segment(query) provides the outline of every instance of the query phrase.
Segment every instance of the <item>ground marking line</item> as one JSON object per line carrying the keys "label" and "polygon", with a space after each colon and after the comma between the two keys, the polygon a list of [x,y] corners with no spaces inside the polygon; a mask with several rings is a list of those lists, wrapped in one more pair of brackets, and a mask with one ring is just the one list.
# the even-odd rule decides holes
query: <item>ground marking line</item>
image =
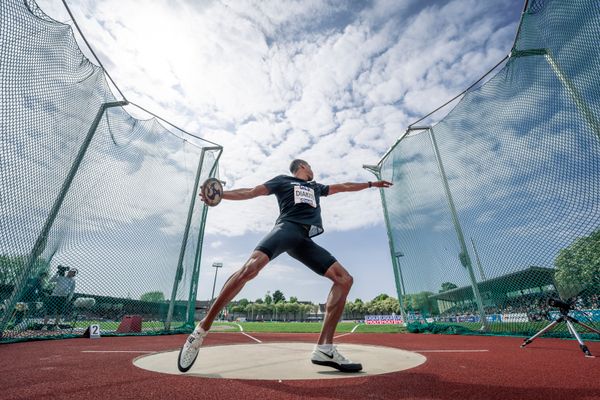
{"label": "ground marking line", "polygon": [[254,340],[259,343],[261,343],[263,342],[256,338],[255,338],[252,336],[245,333],[242,326],[239,324],[235,323],[239,328],[241,333],[246,336]]}
{"label": "ground marking line", "polygon": [[443,353],[462,352],[466,353],[471,352],[489,352],[489,350],[485,349],[478,349],[474,350],[470,349],[464,350],[456,349],[458,350],[423,350],[413,349],[415,350],[410,350],[419,353],[425,352],[436,353]]}
{"label": "ground marking line", "polygon": [[252,336],[245,333],[246,332],[240,332],[244,335],[250,338],[259,343],[262,343],[262,341]]}
{"label": "ground marking line", "polygon": [[344,336],[349,335],[355,331],[361,324],[356,324],[358,325],[355,325],[351,331],[351,332],[343,334],[336,336],[334,336],[334,339],[339,338]]}
{"label": "ground marking line", "polygon": [[156,351],[152,351],[130,350],[83,350],[80,352],[87,353],[156,353]]}

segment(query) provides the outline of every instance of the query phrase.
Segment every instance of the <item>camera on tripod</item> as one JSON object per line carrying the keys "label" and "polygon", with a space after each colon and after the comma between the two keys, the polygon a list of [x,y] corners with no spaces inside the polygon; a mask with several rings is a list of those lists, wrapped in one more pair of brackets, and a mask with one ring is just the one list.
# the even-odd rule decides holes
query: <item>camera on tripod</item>
{"label": "camera on tripod", "polygon": [[546,332],[552,330],[557,325],[564,322],[567,326],[568,332],[576,339],[579,344],[580,348],[586,357],[593,357],[593,356],[575,328],[575,324],[581,326],[591,332],[594,332],[600,335],[600,330],[583,323],[572,316],[569,315],[569,311],[574,309],[578,296],[576,296],[566,301],[556,298],[548,298],[547,304],[552,307],[558,308],[560,312],[560,316],[534,335],[528,338],[522,343],[520,347],[523,348],[532,342],[532,341]]}
{"label": "camera on tripod", "polygon": [[68,272],[70,269],[70,267],[61,265],[58,265],[57,268],[57,274],[61,276],[65,276],[66,272]]}
{"label": "camera on tripod", "polygon": [[560,299],[554,298],[548,298],[547,302],[549,306],[561,309],[561,311],[567,311],[572,309],[574,305],[575,301],[574,300],[568,301],[564,301]]}

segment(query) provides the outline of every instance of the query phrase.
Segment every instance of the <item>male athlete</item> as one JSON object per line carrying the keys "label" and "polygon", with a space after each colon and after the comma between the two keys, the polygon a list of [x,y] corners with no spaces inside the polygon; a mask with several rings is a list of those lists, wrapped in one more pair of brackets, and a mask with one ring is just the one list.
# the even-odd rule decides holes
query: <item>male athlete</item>
{"label": "male athlete", "polygon": [[194,362],[202,343],[218,313],[237,295],[247,282],[254,278],[269,262],[285,251],[318,274],[329,278],[333,283],[326,305],[326,313],[319,338],[311,357],[312,363],[332,367],[344,372],[359,372],[363,365],[351,361],[340,354],[333,345],[334,332],[343,312],[347,296],[353,283],[353,278],[329,252],[314,242],[311,238],[323,232],[320,204],[320,197],[343,192],[359,191],[370,187],[385,188],[391,186],[390,182],[384,181],[323,185],[313,181],[314,175],[310,165],[305,160],[295,159],[290,166],[291,176],[280,175],[259,186],[252,188],[224,191],[222,199],[231,200],[246,200],[261,196],[273,194],[277,197],[280,213],[273,229],[256,247],[245,264],[226,281],[222,290],[210,308],[206,316],[187,339],[180,353],[178,367],[183,372],[187,371]]}

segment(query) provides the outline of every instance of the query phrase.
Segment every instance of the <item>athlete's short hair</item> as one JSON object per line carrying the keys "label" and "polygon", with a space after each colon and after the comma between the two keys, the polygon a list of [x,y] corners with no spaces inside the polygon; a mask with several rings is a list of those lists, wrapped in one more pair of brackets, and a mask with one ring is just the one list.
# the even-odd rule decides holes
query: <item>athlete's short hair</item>
{"label": "athlete's short hair", "polygon": [[301,165],[307,165],[309,164],[305,161],[301,159],[296,159],[292,161],[289,168],[291,173],[293,174],[299,169]]}

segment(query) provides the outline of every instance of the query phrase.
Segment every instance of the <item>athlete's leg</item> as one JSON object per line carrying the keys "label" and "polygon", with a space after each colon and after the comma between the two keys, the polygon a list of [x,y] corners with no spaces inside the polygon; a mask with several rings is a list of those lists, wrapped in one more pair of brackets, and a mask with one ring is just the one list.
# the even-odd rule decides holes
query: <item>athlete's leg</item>
{"label": "athlete's leg", "polygon": [[342,315],[346,301],[347,296],[353,284],[353,278],[337,260],[325,271],[325,276],[332,280],[333,284],[328,297],[326,305],[326,312],[321,332],[318,340],[318,344],[329,344],[333,343],[333,338],[336,327]]}
{"label": "athlete's leg", "polygon": [[218,296],[213,303],[204,319],[200,323],[200,327],[205,331],[209,330],[214,320],[221,310],[239,293],[246,283],[258,275],[260,271],[269,261],[269,257],[263,252],[258,250],[254,250],[247,262],[236,272],[229,277]]}

